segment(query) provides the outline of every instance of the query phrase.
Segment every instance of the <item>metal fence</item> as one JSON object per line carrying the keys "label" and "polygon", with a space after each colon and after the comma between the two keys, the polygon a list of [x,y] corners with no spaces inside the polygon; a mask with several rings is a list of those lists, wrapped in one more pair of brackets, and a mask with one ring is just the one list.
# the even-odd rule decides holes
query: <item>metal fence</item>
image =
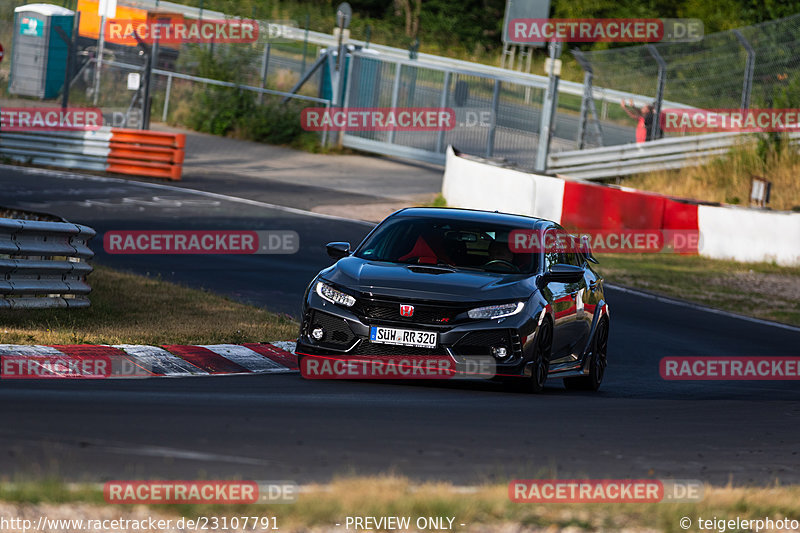
{"label": "metal fence", "polygon": [[[455,112],[455,128],[435,131],[366,131],[345,133],[342,144],[349,147],[443,164],[447,145],[451,145],[464,152],[490,158],[503,159],[524,168],[534,168],[544,89],[523,75],[504,70],[497,74],[481,73],[419,60],[412,60],[360,51],[352,53],[348,71],[345,108],[381,107],[450,108]],[[577,122],[577,114],[563,107],[557,121],[560,127],[552,142],[555,149],[564,149],[574,146],[574,140],[568,135]],[[567,138],[561,136],[560,132],[566,132]],[[574,102],[561,102],[567,106]]]}
{"label": "metal fence", "polygon": [[[559,105],[555,117],[551,153],[573,149],[628,144],[634,141],[634,124],[616,104],[631,98],[639,105],[656,98],[663,107],[793,107],[800,101],[800,14],[786,19],[709,35],[697,43],[664,43],[582,53],[582,64],[592,70],[591,86],[563,80],[559,86]],[[350,60],[346,104],[350,107],[386,106],[447,107],[455,109],[457,126],[453,130],[437,132],[353,132],[342,136],[347,147],[441,163],[448,143],[467,153],[506,160],[523,168],[534,168],[541,108],[547,77],[425,54],[409,61],[408,51],[371,43],[368,50],[355,51]],[[186,44],[160,47],[152,82],[152,118],[184,126],[186,117],[196,106],[196,93],[221,86],[252,92],[260,101],[288,97],[314,105],[328,105],[321,69],[314,72],[297,95],[287,95],[306,74],[324,49],[337,43],[332,35],[295,28],[287,42],[267,41],[268,32],[259,32],[259,42],[248,44]],[[135,47],[107,46],[102,62],[99,91],[95,92],[97,42],[83,40],[78,72],[70,88],[71,105],[95,105],[116,119],[113,126],[136,127],[136,95],[126,89],[127,74],[144,71],[145,60]],[[197,17],[202,9],[156,0],[137,0],[137,5],[163,8]],[[210,73],[204,60],[209,54],[234,67],[223,73]],[[0,35],[11,34],[9,21],[0,21]],[[201,16],[212,19],[231,17],[206,10]],[[367,44],[357,40],[349,41],[359,48]],[[8,66],[7,62],[0,66],[0,76]]]}
{"label": "metal fence", "polygon": [[91,288],[86,282],[86,276],[93,270],[88,261],[94,254],[86,244],[95,234],[95,230],[86,226],[62,222],[0,218],[0,289],[0,308],[20,308],[87,307],[90,303],[88,297]]}
{"label": "metal fence", "polygon": [[[701,108],[795,107],[800,105],[800,13],[786,18],[732,30],[707,35],[700,42],[682,43],[662,43],[589,52],[582,54],[593,68],[595,85],[609,89],[650,95],[655,100],[658,95],[659,84],[663,82],[663,99]],[[659,73],[659,57],[663,60],[665,68]]]}

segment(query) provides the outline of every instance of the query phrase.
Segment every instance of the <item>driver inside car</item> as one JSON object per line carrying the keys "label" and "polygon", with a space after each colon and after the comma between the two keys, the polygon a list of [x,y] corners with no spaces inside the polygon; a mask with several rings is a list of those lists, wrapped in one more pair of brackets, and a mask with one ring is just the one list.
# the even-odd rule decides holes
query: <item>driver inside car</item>
{"label": "driver inside car", "polygon": [[514,264],[515,254],[512,252],[507,243],[495,240],[490,243],[488,250],[488,262],[495,261],[503,261],[509,263]]}

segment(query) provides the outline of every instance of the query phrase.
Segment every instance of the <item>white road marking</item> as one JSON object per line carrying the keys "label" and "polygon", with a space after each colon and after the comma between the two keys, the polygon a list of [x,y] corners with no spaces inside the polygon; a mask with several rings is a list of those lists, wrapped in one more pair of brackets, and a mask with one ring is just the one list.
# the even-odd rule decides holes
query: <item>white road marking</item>
{"label": "white road marking", "polygon": [[295,355],[296,346],[296,342],[292,341],[277,341],[275,342],[271,342],[272,345],[280,349]]}
{"label": "white road marking", "polygon": [[263,373],[266,372],[272,373],[283,372],[293,372],[293,370],[289,369],[266,357],[244,346],[229,344],[221,344],[217,345],[197,345],[208,349],[245,368],[253,372]]}
{"label": "white road marking", "polygon": [[62,356],[67,357],[66,355],[55,348],[50,346],[36,345],[26,345],[0,344],[0,355],[13,356],[41,357],[54,356]]}
{"label": "white road marking", "polygon": [[164,375],[168,376],[192,374],[193,375],[208,375],[207,372],[178,357],[162,348],[155,346],[122,344],[113,346],[124,351],[139,361],[148,369],[159,367],[165,370]]}

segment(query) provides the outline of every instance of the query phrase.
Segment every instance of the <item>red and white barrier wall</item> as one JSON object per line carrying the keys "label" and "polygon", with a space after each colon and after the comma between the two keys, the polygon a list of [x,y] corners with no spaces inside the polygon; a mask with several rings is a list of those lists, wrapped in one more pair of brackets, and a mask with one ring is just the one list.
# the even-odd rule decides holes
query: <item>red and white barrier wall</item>
{"label": "red and white barrier wall", "polygon": [[723,259],[728,259],[745,262],[772,262],[784,266],[800,266],[800,213],[775,212],[733,207],[722,207],[698,205],[698,221],[703,245],[699,255]]}
{"label": "red and white barrier wall", "polygon": [[186,134],[115,128],[104,126],[96,129],[69,131],[0,131],[0,155],[27,164],[96,171],[135,176],[180,180],[185,154]]}
{"label": "red and white barrier wall", "polygon": [[800,265],[800,213],[773,212],[737,207],[700,205],[696,203],[631,189],[539,175],[501,167],[476,158],[458,156],[448,146],[442,194],[450,206],[515,213],[553,220],[572,230],[695,230],[699,232],[699,246],[682,251],[713,258],[752,262],[772,262],[786,266]]}

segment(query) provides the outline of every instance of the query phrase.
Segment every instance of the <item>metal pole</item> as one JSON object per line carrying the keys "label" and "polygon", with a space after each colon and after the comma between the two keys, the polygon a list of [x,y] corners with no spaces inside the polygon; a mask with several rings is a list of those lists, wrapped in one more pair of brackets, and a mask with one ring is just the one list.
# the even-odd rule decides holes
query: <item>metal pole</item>
{"label": "metal pole", "polygon": [[581,104],[576,142],[577,149],[583,149],[585,145],[586,131],[590,102],[593,97],[592,90],[593,70],[590,63],[585,58],[582,52],[578,49],[573,49],[572,53],[584,71],[583,94]]}
{"label": "metal pole", "polygon": [[145,75],[142,103],[142,123],[139,128],[145,130],[149,129],[150,115],[150,94],[152,74],[153,67],[152,62],[152,50],[138,35],[134,29],[134,38],[136,39],[139,46],[144,52],[146,59],[146,63],[144,71]]}
{"label": "metal pole", "polygon": [[[447,102],[451,75],[451,71],[445,71],[442,92],[440,98],[440,110],[443,111],[447,106]],[[439,129],[437,136],[436,152],[439,153],[443,152],[445,131],[444,129]]]}
{"label": "metal pole", "polygon": [[501,86],[501,82],[495,78],[494,84],[492,102],[492,110],[491,123],[487,138],[487,143],[485,155],[487,159],[492,157],[494,152],[495,137],[497,122],[497,118]]}
{"label": "metal pole", "polygon": [[74,62],[74,56],[77,55],[77,47],[75,42],[76,36],[79,26],[80,12],[76,12],[75,18],[73,20],[72,34],[68,36],[64,30],[58,26],[54,26],[55,31],[67,47],[67,54],[64,85],[62,91],[62,109],[65,110],[69,107],[69,94],[71,85]]}
{"label": "metal pole", "polygon": [[310,20],[310,14],[306,13],[305,28],[303,46],[303,56],[302,61],[301,76],[305,74],[306,65],[307,57],[307,52],[309,32]]}
{"label": "metal pole", "polygon": [[660,130],[660,124],[661,109],[664,93],[666,77],[666,70],[667,66],[664,60],[653,45],[647,44],[647,49],[658,64],[658,84],[655,104],[652,109],[653,117],[650,134],[651,140],[655,140]]}
{"label": "metal pole", "polygon": [[589,101],[592,97],[591,91],[593,74],[589,69],[584,74],[584,93],[581,102],[578,129],[576,140],[576,145],[577,149],[583,149],[585,145],[586,129],[588,119]]}
{"label": "metal pole", "polygon": [[[328,130],[327,121],[326,124],[323,129],[321,143],[321,144],[323,148],[327,145]],[[330,108],[330,103],[326,101],[325,106],[325,116],[329,116]]]}
{"label": "metal pole", "polygon": [[[271,49],[271,44],[267,42],[264,49],[264,53],[262,57],[261,72],[261,89],[266,88],[269,64]],[[260,93],[258,99],[259,106],[263,103],[263,93]]]}
{"label": "metal pole", "polygon": [[[346,86],[342,86],[342,107],[344,111],[349,107],[350,89],[353,82],[353,78],[352,73],[356,60],[353,55],[347,65],[347,73],[346,77],[347,81]],[[338,148],[342,148],[343,144],[343,138],[346,132],[347,131],[343,129],[338,132],[337,144]]]}
{"label": "metal pole", "polygon": [[752,46],[739,30],[733,30],[734,34],[741,44],[745,49],[747,53],[747,58],[745,67],[741,103],[741,109],[745,110],[749,109],[752,87],[752,82],[754,73],[755,51]]}
{"label": "metal pole", "polygon": [[539,138],[535,170],[539,172],[545,172],[547,165],[547,160],[553,123],[558,101],[558,86],[560,77],[555,74],[555,61],[561,56],[561,42],[554,41],[549,43],[549,47],[551,63],[551,67],[548,84],[542,109],[539,132]]}
{"label": "metal pole", "polygon": [[[144,103],[146,107],[146,112],[142,115],[147,118],[143,122],[144,129],[149,129],[150,119],[151,113],[149,97],[151,91],[152,73],[154,66],[157,66],[157,61],[159,50],[159,39],[157,35],[150,49],[150,57],[148,63],[148,75],[146,80],[148,85],[146,89],[147,98]],[[158,19],[157,26],[160,28],[162,24],[169,24],[170,20],[167,17]],[[159,0],[156,0],[156,9],[159,5]]]}
{"label": "metal pole", "polygon": [[[397,107],[401,74],[401,63],[397,62],[396,65],[396,70],[394,80],[394,84],[392,90],[391,102],[391,106],[393,109]],[[390,144],[394,143],[395,135],[396,131],[393,129],[389,131],[388,140]]]}
{"label": "metal pole", "polygon": [[162,115],[162,122],[166,123],[167,119],[170,99],[172,80],[172,75],[167,75],[167,81],[165,99]]}
{"label": "metal pole", "polygon": [[97,107],[100,87],[102,60],[104,51],[104,33],[106,22],[106,18],[104,14],[101,18],[98,43],[97,56],[95,66],[95,74],[93,100],[93,105]]}

